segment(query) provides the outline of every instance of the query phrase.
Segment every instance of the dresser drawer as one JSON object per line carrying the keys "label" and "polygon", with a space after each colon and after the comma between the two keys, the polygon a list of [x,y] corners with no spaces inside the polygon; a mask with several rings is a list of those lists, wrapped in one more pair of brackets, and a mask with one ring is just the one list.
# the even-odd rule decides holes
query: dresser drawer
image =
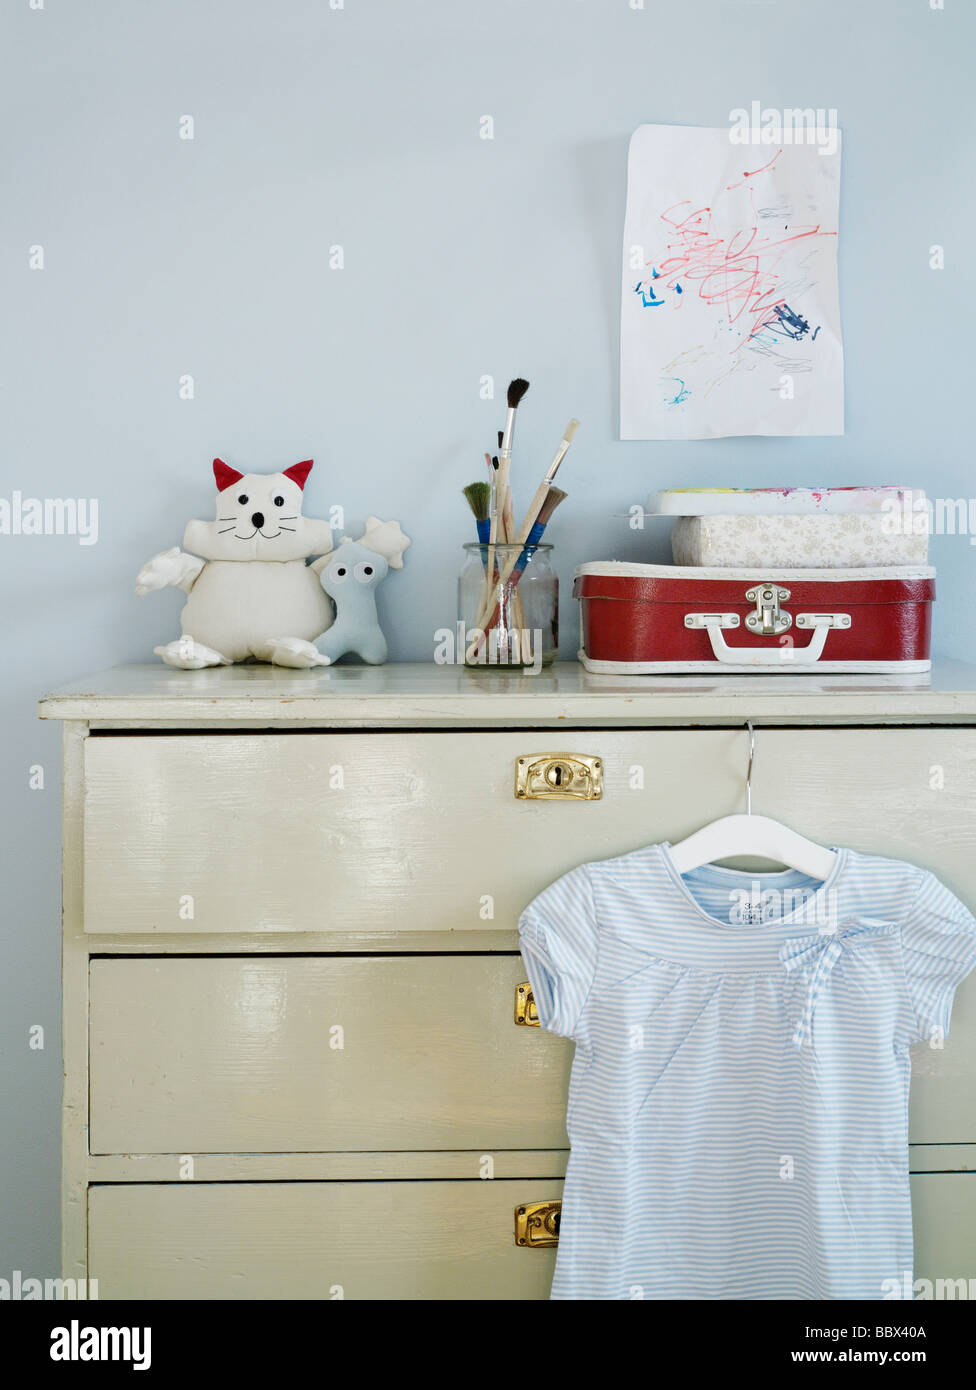
{"label": "dresser drawer", "polygon": [[379,1182],[95,1185],[88,1191],[89,1278],[98,1280],[99,1299],[331,1299],[414,1300],[547,1299],[554,1268],[555,1249],[524,1249],[514,1243],[514,1209],[519,1203],[559,1198],[563,1182],[536,1178],[522,1180]]}
{"label": "dresser drawer", "polygon": [[[435,733],[98,735],[86,739],[84,809],[84,928],[89,933],[398,933],[513,928],[523,906],[553,879],[581,862],[613,856],[656,840],[676,840],[711,818],[743,808],[746,741],[742,729]],[[960,896],[976,904],[976,732],[968,729],[827,729],[760,729],[753,806],[822,841],[914,860],[933,870]],[[602,800],[519,801],[513,793],[516,758],[546,752],[573,752],[601,758],[605,784]]]}
{"label": "dresser drawer", "polygon": [[572,1045],[537,1028],[515,1025],[515,987],[527,977],[517,954],[444,957],[232,957],[96,959],[90,963],[90,1141],[92,1153],[215,1153],[471,1149],[473,1174],[480,1154],[503,1149],[565,1149],[565,1100]]}
{"label": "dresser drawer", "polygon": [[[89,1277],[98,1280],[99,1299],[547,1299],[551,1285],[555,1249],[520,1249],[514,1242],[514,1208],[523,1202],[559,1199],[563,1185],[559,1179],[463,1181],[94,1185],[88,1192]],[[976,1173],[924,1174],[912,1176],[916,1280],[966,1280],[964,1294],[957,1283],[954,1297],[972,1297],[976,1282],[973,1253],[976,1228]]]}
{"label": "dresser drawer", "polygon": [[935,1285],[938,1280],[966,1280],[966,1292],[942,1293],[927,1292],[927,1297],[976,1299],[976,1172],[914,1174],[911,1179],[915,1265],[915,1279],[925,1279]]}
{"label": "dresser drawer", "polygon": [[[514,992],[527,975],[519,956],[232,957],[97,959],[90,963],[90,1144],[92,1153],[203,1153],[541,1149],[566,1148],[565,1108],[573,1045],[538,1028],[514,1024]],[[976,1131],[976,978],[960,988],[947,1046],[939,1050],[920,1043],[914,1050],[909,1135],[915,1144],[963,1143]]]}

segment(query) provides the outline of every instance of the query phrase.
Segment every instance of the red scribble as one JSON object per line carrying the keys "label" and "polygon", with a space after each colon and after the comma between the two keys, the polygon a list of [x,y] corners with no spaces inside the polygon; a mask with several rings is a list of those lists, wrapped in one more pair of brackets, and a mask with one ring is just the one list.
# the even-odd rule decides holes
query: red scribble
{"label": "red scribble", "polygon": [[753,171],[744,171],[742,180],[739,183],[726,186],[726,191],[730,191],[740,186],[755,175],[766,171],[773,165],[783,152],[781,147],[767,164],[758,168]]}
{"label": "red scribble", "polygon": [[790,233],[775,240],[758,236],[758,225],[739,229],[726,239],[712,229],[712,208],[694,208],[682,216],[677,210],[691,205],[687,199],[666,209],[661,215],[672,237],[666,249],[677,252],[654,264],[667,288],[673,289],[678,282],[697,285],[699,297],[707,303],[724,307],[731,324],[743,319],[743,338],[734,351],[775,318],[775,309],[787,301],[777,288],[781,279],[780,262],[798,243],[837,234],[823,231],[820,225],[794,228]]}

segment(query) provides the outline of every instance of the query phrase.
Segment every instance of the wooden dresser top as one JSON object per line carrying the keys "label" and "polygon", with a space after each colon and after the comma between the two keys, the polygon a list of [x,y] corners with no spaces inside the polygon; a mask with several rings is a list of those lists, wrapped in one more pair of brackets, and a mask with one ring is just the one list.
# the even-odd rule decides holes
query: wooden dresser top
{"label": "wooden dresser top", "polygon": [[264,665],[242,665],[198,671],[177,671],[162,664],[118,666],[74,682],[41,698],[40,718],[87,721],[94,728],[334,727],[395,728],[632,727],[763,724],[976,724],[976,665],[936,661],[930,673],[914,676],[773,675],[719,676],[611,676],[590,674],[578,663],[565,661],[535,674],[468,669],[462,666],[412,663],[291,671]]}

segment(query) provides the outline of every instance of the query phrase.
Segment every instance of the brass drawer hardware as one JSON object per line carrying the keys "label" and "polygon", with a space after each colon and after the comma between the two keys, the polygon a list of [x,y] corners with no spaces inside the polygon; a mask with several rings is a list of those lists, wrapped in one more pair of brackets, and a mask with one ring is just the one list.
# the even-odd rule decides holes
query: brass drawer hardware
{"label": "brass drawer hardware", "polygon": [[530,983],[526,982],[516,986],[514,1018],[517,1025],[541,1027],[536,1004]]}
{"label": "brass drawer hardware", "polygon": [[601,800],[603,791],[603,765],[601,759],[585,755],[562,753],[542,753],[518,758],[516,765],[515,796],[520,799],[577,800]]}
{"label": "brass drawer hardware", "polygon": [[551,1200],[522,1205],[515,1209],[515,1239],[517,1245],[532,1248],[545,1248],[558,1245],[561,1200]]}

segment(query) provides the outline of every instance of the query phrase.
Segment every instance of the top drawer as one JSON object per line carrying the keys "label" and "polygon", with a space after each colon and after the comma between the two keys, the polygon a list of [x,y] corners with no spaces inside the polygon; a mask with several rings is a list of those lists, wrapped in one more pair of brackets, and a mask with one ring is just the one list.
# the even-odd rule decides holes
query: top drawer
{"label": "top drawer", "polygon": [[[678,839],[711,818],[743,808],[746,738],[741,729],[422,733],[106,735],[85,740],[84,925],[92,933],[404,932],[514,929],[521,909],[554,878],[582,862],[617,855],[654,841]],[[968,729],[821,729],[760,729],[754,783],[754,807],[821,841],[905,858],[929,867],[970,904],[976,903],[976,732]],[[603,760],[604,794],[599,801],[520,801],[513,795],[516,758],[547,752],[589,754]]]}

